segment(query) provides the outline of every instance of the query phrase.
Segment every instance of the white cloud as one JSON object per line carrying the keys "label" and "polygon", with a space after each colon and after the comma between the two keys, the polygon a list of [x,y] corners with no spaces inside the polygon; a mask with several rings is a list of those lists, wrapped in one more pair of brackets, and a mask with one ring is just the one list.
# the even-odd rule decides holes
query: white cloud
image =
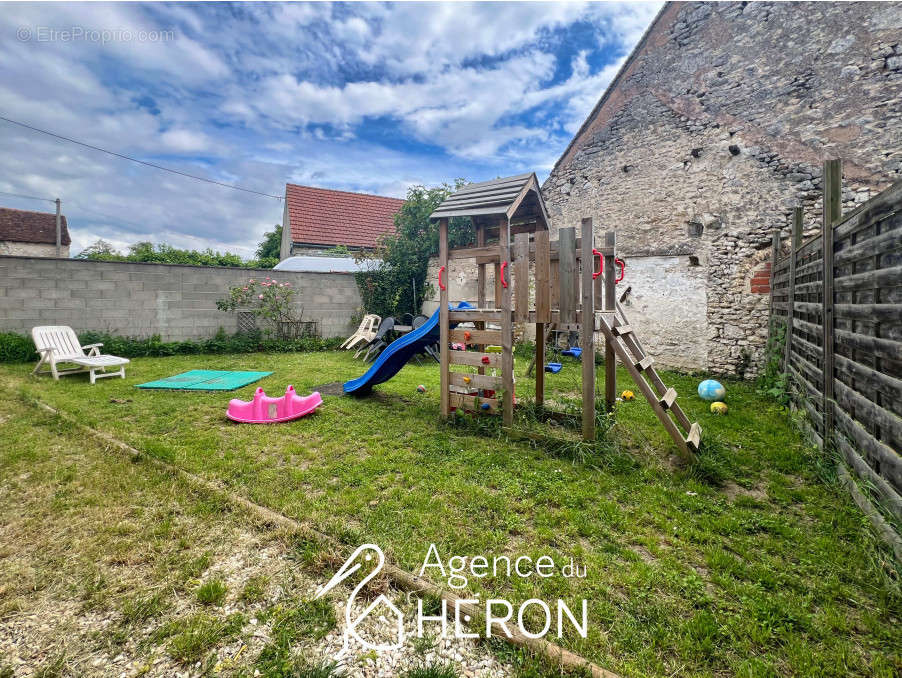
{"label": "white cloud", "polygon": [[[659,5],[608,3],[490,3],[300,4],[55,4],[6,4],[0,18],[0,114],[109,149],[168,165],[183,171],[280,195],[286,181],[401,196],[415,183],[436,184],[462,176],[475,180],[549,167],[600,96],[628,50],[647,25]],[[62,198],[77,251],[100,236],[121,247],[143,238],[185,247],[213,247],[251,256],[260,236],[282,218],[280,202],[201,183],[139,166],[0,122],[0,190]],[[141,31],[172,30],[174,39],[112,42],[15,40],[17,27],[43,27]],[[562,49],[560,32],[582,21],[580,53]],[[3,204],[32,209],[44,207],[3,197]],[[602,50],[608,63],[597,66]],[[368,124],[380,128],[373,137]]]}

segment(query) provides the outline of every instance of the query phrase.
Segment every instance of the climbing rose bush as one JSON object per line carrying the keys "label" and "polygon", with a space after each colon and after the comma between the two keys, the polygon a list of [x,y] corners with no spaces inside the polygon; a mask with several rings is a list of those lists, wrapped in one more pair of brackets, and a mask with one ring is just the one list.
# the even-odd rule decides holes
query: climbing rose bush
{"label": "climbing rose bush", "polygon": [[296,322],[300,320],[300,313],[296,313],[292,302],[296,292],[289,282],[280,282],[267,276],[264,280],[251,279],[244,285],[230,286],[228,297],[217,301],[217,308],[223,311],[229,312],[241,310],[254,313],[257,317],[269,322],[281,333],[283,323]]}

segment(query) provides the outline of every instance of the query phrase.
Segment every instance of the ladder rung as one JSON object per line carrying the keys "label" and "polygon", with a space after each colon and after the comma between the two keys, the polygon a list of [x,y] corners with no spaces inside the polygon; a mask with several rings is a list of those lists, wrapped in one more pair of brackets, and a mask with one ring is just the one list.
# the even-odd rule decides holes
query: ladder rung
{"label": "ladder rung", "polygon": [[691,446],[696,451],[699,449],[701,433],[701,429],[698,422],[692,422],[689,433],[685,440],[687,444]]}
{"label": "ladder rung", "polygon": [[633,331],[630,325],[623,325],[621,326],[617,326],[613,328],[613,331],[616,335],[621,336],[631,333]]}
{"label": "ladder rung", "polygon": [[677,397],[677,393],[673,387],[667,389],[663,396],[659,400],[660,404],[666,409],[670,409]]}
{"label": "ladder rung", "polygon": [[647,356],[635,363],[636,368],[641,372],[646,370],[651,367],[654,361],[650,356]]}

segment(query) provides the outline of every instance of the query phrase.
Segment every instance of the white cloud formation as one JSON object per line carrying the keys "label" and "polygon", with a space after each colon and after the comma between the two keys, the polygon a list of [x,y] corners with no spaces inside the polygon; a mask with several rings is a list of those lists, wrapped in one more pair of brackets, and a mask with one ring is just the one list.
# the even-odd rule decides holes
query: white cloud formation
{"label": "white cloud formation", "polygon": [[[659,3],[367,3],[332,5],[325,3],[208,5],[176,4],[6,4],[0,16],[0,115],[183,171],[280,195],[286,181],[401,196],[414,183],[436,184],[462,176],[475,180],[549,167],[582,122],[658,8]],[[188,247],[210,246],[251,256],[260,236],[281,219],[281,203],[145,168],[0,122],[0,190],[62,199],[77,251],[100,236],[121,246],[143,238]],[[62,30],[76,28],[158,35],[151,40],[38,40],[39,28]],[[44,207],[1,196],[2,204],[31,209]],[[565,44],[578,26],[578,52]]]}

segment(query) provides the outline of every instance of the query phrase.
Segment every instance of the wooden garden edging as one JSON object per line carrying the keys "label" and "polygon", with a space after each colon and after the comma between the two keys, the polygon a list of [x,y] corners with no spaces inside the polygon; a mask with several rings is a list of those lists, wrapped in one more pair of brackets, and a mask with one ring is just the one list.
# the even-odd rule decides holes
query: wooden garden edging
{"label": "wooden garden edging", "polygon": [[[837,450],[863,487],[854,486],[853,498],[862,507],[879,533],[902,561],[898,526],[902,521],[902,365],[902,181],[895,184],[845,216],[841,212],[841,161],[832,159],[824,164],[823,224],[820,235],[802,243],[802,208],[794,209],[788,256],[780,257],[781,242],[779,229],[774,232],[772,246],[770,332],[783,325],[786,337],[783,366],[790,379],[793,405],[808,414],[807,435],[818,447]],[[851,477],[843,466],[839,474],[848,487]]]}

